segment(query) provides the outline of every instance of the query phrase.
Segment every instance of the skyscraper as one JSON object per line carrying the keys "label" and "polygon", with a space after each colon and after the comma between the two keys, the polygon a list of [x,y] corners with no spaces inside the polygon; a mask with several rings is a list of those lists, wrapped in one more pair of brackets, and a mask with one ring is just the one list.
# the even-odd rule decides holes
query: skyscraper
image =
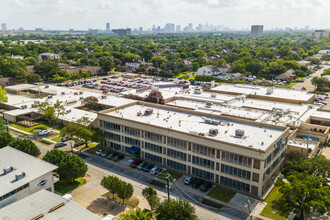
{"label": "skyscraper", "polygon": [[1,24],[2,32],[7,32],[7,28],[6,23],[3,23]]}
{"label": "skyscraper", "polygon": [[110,23],[106,23],[106,32],[109,33],[110,33]]}
{"label": "skyscraper", "polygon": [[255,38],[256,37],[262,37],[263,35],[263,25],[252,25],[251,28],[251,37]]}

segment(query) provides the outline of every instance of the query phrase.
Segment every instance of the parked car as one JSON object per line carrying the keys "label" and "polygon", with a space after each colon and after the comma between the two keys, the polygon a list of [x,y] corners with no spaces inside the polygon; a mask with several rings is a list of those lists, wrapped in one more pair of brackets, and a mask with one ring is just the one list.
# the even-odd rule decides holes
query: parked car
{"label": "parked car", "polygon": [[153,175],[155,175],[162,171],[162,168],[157,166],[153,167],[150,171],[150,174]]}
{"label": "parked car", "polygon": [[38,133],[39,136],[41,136],[45,135],[50,134],[51,131],[47,129],[48,130],[43,130]]}
{"label": "parked car", "polygon": [[67,145],[67,144],[63,142],[59,142],[55,144],[54,147],[57,148],[62,147]]}
{"label": "parked car", "polygon": [[74,143],[74,147],[77,147],[82,145],[86,143],[83,141],[79,141]]}
{"label": "parked car", "polygon": [[71,138],[67,136],[61,138],[61,142],[65,142],[70,140]]}
{"label": "parked car", "polygon": [[138,171],[139,170],[142,170],[143,166],[147,163],[143,162],[141,163],[137,166]]}
{"label": "parked car", "polygon": [[144,173],[145,172],[149,172],[154,166],[153,164],[149,164],[149,165],[143,168]]}
{"label": "parked car", "polygon": [[113,162],[114,160],[116,162],[125,158],[125,155],[121,154],[117,155],[117,156],[113,158]]}
{"label": "parked car", "polygon": [[192,176],[189,176],[184,179],[184,184],[189,185],[191,184],[194,179]]}
{"label": "parked car", "polygon": [[102,152],[100,156],[102,157],[106,157],[108,153],[106,150]]}
{"label": "parked car", "polygon": [[138,159],[134,160],[130,165],[130,167],[135,168],[141,163],[142,163],[142,160]]}
{"label": "parked car", "polygon": [[192,187],[197,188],[198,188],[203,184],[203,180],[201,179],[196,178],[196,180],[195,178],[192,182]]}
{"label": "parked car", "polygon": [[113,152],[110,158],[107,159],[113,159],[120,154],[118,153],[120,152]]}
{"label": "parked car", "polygon": [[96,153],[96,155],[100,156],[105,150],[99,149]]}
{"label": "parked car", "polygon": [[212,186],[212,183],[207,181],[203,181],[205,182],[200,186],[200,190],[204,192],[208,191]]}

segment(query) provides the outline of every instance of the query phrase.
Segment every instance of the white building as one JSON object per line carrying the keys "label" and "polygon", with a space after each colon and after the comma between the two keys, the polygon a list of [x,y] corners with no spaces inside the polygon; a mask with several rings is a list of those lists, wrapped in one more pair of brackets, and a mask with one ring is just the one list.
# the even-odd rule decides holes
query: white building
{"label": "white building", "polygon": [[59,54],[49,53],[43,53],[39,54],[39,55],[37,59],[39,60],[46,59],[60,59],[60,55]]}
{"label": "white building", "polygon": [[7,147],[0,149],[0,167],[4,169],[0,177],[0,208],[10,204],[26,197],[30,195],[43,189],[54,192],[54,180],[53,173],[58,167],[54,165],[44,161],[8,146]]}
{"label": "white building", "polygon": [[202,67],[197,70],[197,75],[202,75],[209,76],[218,77],[222,76],[225,77],[227,72],[229,71],[230,67],[228,65],[224,64],[218,67],[214,67],[216,66],[209,65]]}
{"label": "white building", "polygon": [[72,201],[72,197],[68,194],[61,196],[46,190],[41,190],[27,197],[0,209],[0,219],[4,219],[27,220],[35,219],[44,220],[64,219],[73,220],[100,220],[100,218],[86,209],[85,209],[76,203]]}

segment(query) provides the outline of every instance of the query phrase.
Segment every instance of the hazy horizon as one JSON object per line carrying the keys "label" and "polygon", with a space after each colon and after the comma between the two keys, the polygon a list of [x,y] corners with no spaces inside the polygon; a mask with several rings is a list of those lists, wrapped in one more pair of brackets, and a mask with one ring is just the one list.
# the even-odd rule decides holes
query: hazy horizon
{"label": "hazy horizon", "polygon": [[154,25],[163,27],[167,23],[173,23],[182,27],[189,23],[193,23],[195,28],[198,24],[204,24],[221,25],[235,29],[248,28],[253,24],[261,24],[265,26],[265,29],[292,27],[304,28],[306,24],[312,28],[329,28],[330,24],[326,22],[326,16],[330,7],[330,1],[324,0],[279,0],[275,1],[271,0],[251,0],[249,1],[239,0],[126,0],[13,0],[1,0],[1,9],[0,23],[6,23],[8,29],[17,29],[20,27],[27,29],[34,29],[37,27],[47,29],[77,29],[86,30],[90,28],[105,29],[105,23],[110,22],[111,28],[124,28],[129,27],[134,28],[142,26],[146,30]]}

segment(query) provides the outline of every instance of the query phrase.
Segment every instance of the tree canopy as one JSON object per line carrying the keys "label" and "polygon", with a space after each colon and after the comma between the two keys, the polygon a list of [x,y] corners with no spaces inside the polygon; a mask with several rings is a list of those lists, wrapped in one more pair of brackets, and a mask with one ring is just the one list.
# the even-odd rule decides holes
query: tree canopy
{"label": "tree canopy", "polygon": [[166,199],[158,206],[155,212],[156,214],[156,219],[159,220],[183,220],[187,219],[192,220],[197,220],[198,218],[195,213],[195,208],[188,202],[190,201],[179,199],[175,200],[175,199],[168,200]]}
{"label": "tree canopy", "polygon": [[[17,139],[13,139],[7,144],[10,146],[16,149],[24,152],[33,156],[38,157],[41,153],[39,149],[31,140],[27,139],[23,139],[15,138]],[[10,136],[6,135],[2,136],[5,137],[8,141],[10,138]]]}

